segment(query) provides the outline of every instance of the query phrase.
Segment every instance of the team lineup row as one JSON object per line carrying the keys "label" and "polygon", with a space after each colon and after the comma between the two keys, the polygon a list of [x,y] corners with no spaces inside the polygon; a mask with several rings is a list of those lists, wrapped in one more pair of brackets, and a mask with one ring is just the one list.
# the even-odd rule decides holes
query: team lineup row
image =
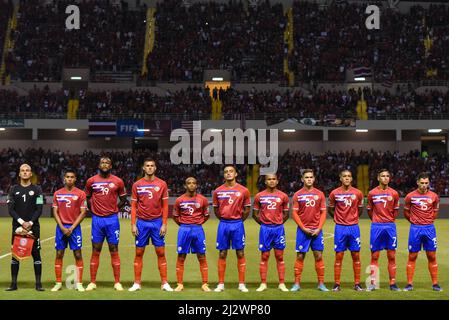
{"label": "team lineup row", "polygon": [[[333,291],[340,291],[342,264],[345,250],[351,251],[354,274],[354,290],[363,291],[360,280],[361,275],[359,218],[363,210],[363,193],[352,185],[352,173],[348,170],[340,171],[341,186],[330,192],[328,206],[323,192],[314,187],[315,177],[312,169],[304,169],[301,174],[302,188],[294,194],[292,204],[292,217],[298,226],[296,236],[296,258],[294,266],[294,284],[290,290],[285,286],[285,267],[283,254],[286,246],[284,224],[289,217],[290,206],[288,195],[277,189],[278,179],[274,173],[265,176],[266,189],[254,197],[252,218],[260,224],[259,247],[261,254],[259,267],[261,283],[257,291],[267,290],[267,274],[270,251],[274,250],[279,280],[278,288],[282,291],[299,291],[305,256],[309,249],[313,251],[319,291],[329,291],[324,284],[324,264],[322,255],[324,248],[323,227],[328,213],[335,220],[334,243],[335,258]],[[118,250],[120,227],[117,212],[127,203],[127,194],[122,180],[111,173],[112,161],[107,157],[101,157],[99,165],[99,173],[88,179],[84,191],[75,187],[76,171],[66,170],[64,177],[64,187],[55,192],[53,198],[53,215],[57,223],[55,242],[56,252],[55,267],[56,283],[52,291],[62,290],[62,261],[68,244],[74,253],[76,264],[76,288],[79,292],[96,290],[96,279],[101,251],[105,238],[109,247],[114,277],[114,290],[124,291],[120,281],[120,259]],[[173,219],[179,225],[176,263],[177,287],[173,290],[167,280],[167,263],[165,255],[165,235],[167,231],[168,209],[168,185],[155,175],[157,168],[154,159],[145,159],[142,168],[144,177],[133,184],[131,195],[131,230],[135,240],[134,282],[129,291],[140,291],[144,250],[151,241],[155,248],[161,281],[161,289],[167,291],[182,291],[185,258],[188,253],[196,253],[199,262],[202,279],[202,291],[209,291],[205,235],[202,225],[209,219],[209,204],[207,199],[196,192],[198,184],[196,178],[188,177],[185,181],[186,192],[176,200],[173,210]],[[227,251],[232,248],[236,251],[239,283],[238,290],[248,292],[245,282],[246,262],[244,251],[245,243],[244,221],[248,218],[251,208],[251,197],[248,189],[236,182],[237,172],[233,164],[223,168],[224,183],[213,192],[213,210],[219,220],[216,247],[219,251],[218,266],[218,284],[214,292],[224,291]],[[405,197],[404,216],[411,224],[409,236],[406,291],[413,291],[413,279],[417,256],[422,247],[426,252],[433,291],[443,291],[438,283],[438,266],[436,260],[437,243],[434,222],[438,215],[439,201],[438,195],[429,190],[429,175],[422,173],[417,176],[417,189]],[[372,221],[370,245],[371,251],[371,282],[366,291],[375,291],[379,255],[382,250],[387,250],[390,290],[401,291],[396,282],[396,257],[397,237],[395,221],[399,210],[399,194],[389,186],[390,172],[382,168],[378,173],[379,186],[369,192],[366,208]],[[40,234],[39,219],[42,211],[43,197],[39,186],[31,184],[32,171],[30,165],[24,164],[19,169],[20,183],[10,188],[7,201],[9,212],[13,219],[12,242],[17,237],[31,236],[35,239],[31,252],[33,258],[36,281],[36,290],[43,291],[41,280],[42,269],[39,238]],[[84,266],[81,252],[82,240],[80,224],[89,209],[92,214],[92,254],[90,260],[90,282],[85,289],[81,283]],[[11,263],[11,284],[7,291],[17,290],[19,260],[14,254]]]}

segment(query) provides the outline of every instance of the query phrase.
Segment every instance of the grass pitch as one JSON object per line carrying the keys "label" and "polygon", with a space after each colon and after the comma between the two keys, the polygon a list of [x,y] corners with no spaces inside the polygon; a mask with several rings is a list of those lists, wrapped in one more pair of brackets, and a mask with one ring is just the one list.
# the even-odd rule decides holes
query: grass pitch
{"label": "grass pitch", "polygon": [[[184,292],[161,292],[160,281],[154,249],[151,245],[147,247],[144,258],[144,267],[142,275],[142,290],[134,293],[126,291],[133,283],[134,246],[129,220],[121,220],[121,236],[119,248],[121,263],[121,281],[125,288],[125,292],[116,292],[113,288],[113,276],[107,244],[104,245],[97,277],[97,290],[92,292],[78,292],[64,287],[61,292],[49,292],[54,283],[54,260],[55,256],[54,243],[55,223],[52,218],[41,218],[41,231],[43,271],[43,282],[46,292],[35,292],[34,287],[34,276],[32,259],[21,262],[19,277],[19,290],[15,292],[4,292],[10,282],[10,257],[11,218],[0,218],[0,300],[17,299],[97,300],[112,299],[127,299],[146,300],[150,299],[175,300],[189,299],[196,300],[216,299],[231,300],[298,300],[317,299],[321,300],[398,299],[440,299],[449,300],[449,236],[449,220],[440,220],[436,222],[439,249],[437,255],[441,285],[445,291],[439,293],[431,291],[431,283],[425,253],[421,252],[417,262],[413,292],[391,292],[388,288],[388,275],[386,254],[382,253],[380,260],[380,279],[381,289],[374,292],[356,292],[352,290],[353,284],[352,261],[348,251],[345,256],[342,274],[342,291],[337,293],[332,292],[324,293],[316,290],[316,276],[312,252],[306,257],[300,293],[282,292],[277,289],[278,282],[275,259],[272,252],[269,263],[268,280],[269,289],[261,293],[255,291],[260,282],[258,240],[259,226],[251,219],[245,222],[246,234],[246,246],[245,251],[247,262],[246,282],[250,292],[242,293],[237,290],[238,280],[236,256],[234,251],[228,252],[225,291],[221,293],[205,293],[200,290],[201,280],[198,263],[195,255],[188,255],[185,266],[184,281]],[[218,252],[215,248],[216,233],[218,221],[213,219],[204,224],[207,242],[207,258],[209,266],[209,282],[212,289],[217,285],[217,269]],[[409,223],[404,220],[398,220],[397,283],[402,289],[406,283],[406,270],[408,233]],[[172,287],[176,287],[176,241],[178,226],[170,220],[166,240],[166,247],[169,281]],[[286,284],[290,288],[294,279],[293,270],[295,251],[296,224],[290,219],[286,224],[287,247],[285,251],[286,275]],[[325,280],[328,288],[332,288],[334,255],[333,246],[333,235],[334,223],[329,219],[324,226],[325,238],[324,260],[326,268]],[[370,221],[361,219],[362,251],[362,281],[369,277],[368,269],[370,260],[369,239]],[[83,235],[84,285],[89,282],[89,263],[91,251],[90,236],[90,219],[86,219],[82,224]],[[67,248],[64,260],[63,270],[74,264],[73,254]],[[63,272],[63,282],[70,275]]]}

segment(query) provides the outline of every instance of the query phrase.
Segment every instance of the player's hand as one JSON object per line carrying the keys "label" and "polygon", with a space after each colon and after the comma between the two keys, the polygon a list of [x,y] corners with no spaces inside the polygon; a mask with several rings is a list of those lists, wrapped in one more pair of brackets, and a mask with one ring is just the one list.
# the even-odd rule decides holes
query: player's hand
{"label": "player's hand", "polygon": [[133,236],[138,236],[138,230],[136,225],[134,224],[132,224],[131,227],[131,229]]}
{"label": "player's hand", "polygon": [[166,224],[162,224],[161,228],[160,229],[160,236],[165,236],[166,234],[167,229],[167,225]]}
{"label": "player's hand", "polygon": [[65,234],[67,237],[71,236],[72,232],[73,232],[73,228],[71,227],[67,229],[67,233]]}
{"label": "player's hand", "polygon": [[30,230],[32,226],[33,225],[29,222],[24,222],[22,225],[22,226],[25,230],[30,231]]}
{"label": "player's hand", "polygon": [[313,231],[311,235],[313,237],[315,237],[319,235],[321,231],[321,229],[317,229],[313,230]]}
{"label": "player's hand", "polygon": [[307,235],[312,236],[312,235],[314,231],[315,230],[313,230],[309,228],[306,228],[303,230]]}

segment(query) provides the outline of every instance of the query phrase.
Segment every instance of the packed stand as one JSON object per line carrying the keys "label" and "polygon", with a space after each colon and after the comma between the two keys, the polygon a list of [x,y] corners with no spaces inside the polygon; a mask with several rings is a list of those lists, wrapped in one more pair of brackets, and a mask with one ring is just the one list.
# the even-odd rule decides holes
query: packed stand
{"label": "packed stand", "polygon": [[11,0],[0,0],[0,58],[2,57],[3,51],[3,46],[8,26],[8,22],[10,17],[11,17],[13,10],[13,5]]}
{"label": "packed stand", "polygon": [[128,10],[126,2],[121,1],[122,5],[113,5],[108,0],[94,1],[84,1],[78,4],[81,13],[80,29],[67,30],[65,22],[68,16],[65,12],[67,6],[74,3],[67,0],[61,1],[45,2],[38,0],[29,0],[20,6],[17,29],[14,34],[15,47],[10,57],[13,78],[23,81],[61,81],[62,67],[89,67],[93,78],[96,71],[112,71],[137,70],[142,58],[144,38],[146,10],[142,8],[137,11]]}
{"label": "packed stand", "polygon": [[[321,189],[328,195],[330,191],[340,185],[338,175],[341,170],[348,169],[352,171],[354,178],[354,185],[357,185],[357,165],[369,164],[370,176],[370,188],[376,187],[377,183],[376,177],[378,169],[385,168],[389,169],[392,175],[391,186],[397,190],[402,196],[416,188],[416,177],[419,172],[426,171],[431,174],[431,189],[442,196],[449,196],[449,182],[446,178],[449,173],[449,155],[432,155],[428,157],[422,157],[420,152],[416,151],[403,154],[388,152],[365,151],[359,152],[328,152],[321,155],[315,155],[308,153],[287,151],[279,157],[278,171],[280,183],[279,188],[291,196],[302,187],[300,179],[301,170],[307,168],[314,168],[317,179],[317,187]],[[81,154],[73,154],[69,152],[54,151],[39,149],[16,150],[12,149],[2,149],[0,153],[0,195],[7,193],[10,185],[16,182],[19,166],[24,163],[30,164],[44,192],[50,194],[62,187],[64,170],[68,168],[75,168],[78,174],[77,185],[83,188],[88,178],[97,173],[100,155],[87,150]],[[113,161],[112,173],[123,179],[129,193],[133,183],[142,175],[141,168],[144,158],[153,156],[157,163],[157,175],[166,181],[171,195],[179,195],[184,193],[184,180],[190,176],[197,177],[199,182],[199,192],[208,196],[215,188],[224,182],[222,172],[223,165],[172,165],[169,152],[150,153],[145,151],[134,151],[132,152],[112,152],[106,153]],[[246,166],[238,165],[238,182],[246,186]],[[263,177],[259,178],[259,188],[263,189]]]}
{"label": "packed stand", "polygon": [[155,46],[153,51],[148,58],[149,79],[159,81],[203,81],[203,69],[226,69],[232,71],[232,81],[269,82],[280,81],[283,77],[282,57],[283,53],[283,34],[286,24],[286,20],[283,14],[283,8],[281,4],[271,4],[267,1],[262,1],[255,7],[250,6],[246,9],[242,1],[229,0],[225,3],[210,2],[204,3],[191,3],[189,7],[182,0],[169,0],[157,2]]}

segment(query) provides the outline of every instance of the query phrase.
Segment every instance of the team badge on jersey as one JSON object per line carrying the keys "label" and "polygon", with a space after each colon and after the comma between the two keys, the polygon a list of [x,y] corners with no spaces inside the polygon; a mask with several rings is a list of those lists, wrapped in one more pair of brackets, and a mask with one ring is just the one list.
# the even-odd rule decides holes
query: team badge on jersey
{"label": "team badge on jersey", "polygon": [[116,185],[113,183],[109,183],[109,187],[112,188]]}
{"label": "team badge on jersey", "polygon": [[32,196],[34,195],[34,191],[30,190],[32,191],[29,191],[29,195]]}
{"label": "team badge on jersey", "polygon": [[318,195],[314,195],[314,200],[318,200],[319,198],[319,196]]}
{"label": "team badge on jersey", "polygon": [[430,204],[433,202],[431,198],[430,198],[426,201]]}
{"label": "team badge on jersey", "polygon": [[154,189],[157,193],[160,189],[157,185],[155,188],[154,186]]}
{"label": "team badge on jersey", "polygon": [[238,197],[242,194],[240,192],[236,192],[236,196]]}
{"label": "team badge on jersey", "polygon": [[280,198],[276,198],[276,202],[279,203],[281,202],[281,199]]}
{"label": "team badge on jersey", "polygon": [[196,202],[195,205],[196,208],[200,208],[201,204],[200,206],[200,203]]}
{"label": "team badge on jersey", "polygon": [[392,201],[393,199],[393,197],[392,196],[388,196],[387,200],[388,198],[388,201]]}
{"label": "team badge on jersey", "polygon": [[74,195],[76,196],[73,196],[73,200],[75,201],[78,200],[78,196]]}
{"label": "team badge on jersey", "polygon": [[352,194],[354,195],[351,195],[351,199],[355,200],[356,199],[356,195]]}

